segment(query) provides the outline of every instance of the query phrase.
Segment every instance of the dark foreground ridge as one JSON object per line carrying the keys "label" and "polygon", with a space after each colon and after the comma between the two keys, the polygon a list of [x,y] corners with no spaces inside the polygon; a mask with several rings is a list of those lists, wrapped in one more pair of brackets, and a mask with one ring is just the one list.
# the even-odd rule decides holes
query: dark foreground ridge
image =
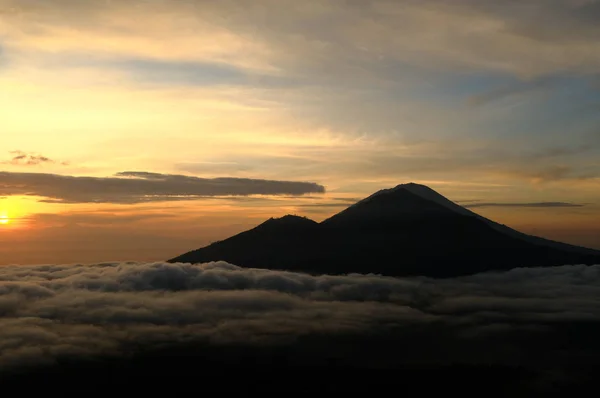
{"label": "dark foreground ridge", "polygon": [[173,258],[168,262],[202,263],[222,260],[244,267],[277,269],[322,274],[373,273],[394,276],[409,276],[452,277],[494,270],[504,270],[520,267],[556,266],[571,264],[600,264],[600,252],[524,234],[487,219],[456,204],[426,186],[411,183],[380,191],[320,223],[305,218],[290,215],[277,219],[271,219],[256,227],[227,239]]}
{"label": "dark foreground ridge", "polygon": [[[435,361],[417,362],[418,350],[428,349],[423,340],[412,351],[409,345],[415,343],[414,338],[400,345],[400,339],[394,339],[336,338],[329,336],[324,339],[316,338],[276,346],[247,344],[167,346],[163,348],[137,351],[134,346],[128,355],[125,348],[120,356],[69,357],[51,364],[35,365],[0,374],[0,389],[14,389],[27,393],[54,390],[70,394],[93,388],[95,392],[105,392],[125,389],[142,393],[187,393],[191,391],[250,392],[344,392],[368,391],[372,393],[401,389],[404,393],[447,393],[481,397],[582,396],[597,385],[596,376],[600,367],[595,363],[566,364],[556,360],[542,365],[511,363],[496,363],[497,357],[491,357],[489,362],[472,363],[458,360],[458,353]],[[403,353],[408,351],[410,361],[402,361]],[[433,339],[433,345],[438,352],[443,351]],[[448,346],[444,349],[451,352],[454,347]]]}

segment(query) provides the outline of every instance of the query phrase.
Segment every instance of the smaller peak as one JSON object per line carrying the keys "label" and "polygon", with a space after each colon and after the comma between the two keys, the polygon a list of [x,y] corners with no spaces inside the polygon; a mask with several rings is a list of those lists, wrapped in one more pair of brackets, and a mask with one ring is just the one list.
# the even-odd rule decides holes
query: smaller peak
{"label": "smaller peak", "polygon": [[262,224],[264,225],[302,225],[317,224],[316,222],[306,217],[302,216],[288,214],[278,218],[271,218]]}
{"label": "smaller peak", "polygon": [[279,218],[275,218],[278,220],[285,221],[303,220],[313,221],[304,216],[300,216],[291,214],[288,214],[284,216]]}

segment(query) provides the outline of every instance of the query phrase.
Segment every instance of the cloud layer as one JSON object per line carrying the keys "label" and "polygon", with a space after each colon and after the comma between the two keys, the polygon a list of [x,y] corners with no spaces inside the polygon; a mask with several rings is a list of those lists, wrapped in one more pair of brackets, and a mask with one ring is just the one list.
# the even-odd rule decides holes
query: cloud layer
{"label": "cloud layer", "polygon": [[142,172],[121,172],[112,177],[81,177],[39,173],[26,173],[0,172],[0,196],[21,195],[44,197],[50,202],[63,203],[137,203],[178,200],[191,200],[209,196],[231,195],[235,196],[258,195],[301,195],[309,193],[324,193],[325,187],[314,183],[234,178],[216,178],[210,179],[187,176]]}
{"label": "cloud layer", "polygon": [[[14,40],[26,48],[39,48],[41,43],[63,51],[99,50],[107,52],[106,44],[115,41],[112,52],[149,59],[161,57],[176,61],[202,61],[272,72],[290,68],[294,74],[321,72],[340,80],[367,68],[382,73],[380,81],[391,76],[395,66],[406,64],[431,67],[477,68],[533,76],[570,70],[586,73],[597,72],[600,65],[597,40],[600,32],[596,24],[600,7],[596,1],[579,2],[564,0],[507,2],[501,7],[491,0],[461,0],[449,4],[440,0],[424,3],[411,0],[372,0],[357,2],[312,0],[304,2],[262,0],[247,4],[241,1],[211,2],[195,0],[179,4],[136,0],[117,2],[58,0],[51,6],[40,0],[30,1],[25,5],[16,0],[2,0],[9,24],[6,29]],[[132,21],[127,18],[146,14],[157,15],[154,19]],[[20,22],[40,28],[33,31],[14,29]],[[90,39],[81,43],[74,39],[70,29],[78,29],[79,36]],[[118,29],[127,29],[127,40],[116,41]],[[192,29],[199,33],[212,32],[210,39],[201,34],[191,36],[187,33]],[[181,39],[180,46],[170,46],[169,39]],[[149,32],[143,28],[149,24],[153,29]]]}
{"label": "cloud layer", "polygon": [[[158,263],[112,263],[83,265],[0,266],[0,370],[18,369],[28,365],[51,364],[59,360],[104,355],[124,355],[122,350],[130,345],[147,348],[162,344],[290,344],[308,336],[325,336],[333,347],[337,335],[384,339],[389,349],[400,344],[406,348],[401,357],[386,357],[385,352],[378,352],[377,359],[391,364],[414,360],[439,360],[450,354],[450,360],[495,362],[572,361],[581,351],[577,344],[588,344],[584,333],[577,342],[579,324],[588,332],[600,324],[600,266],[567,266],[543,269],[516,269],[503,273],[482,274],[454,279],[436,280],[424,278],[398,279],[374,275],[314,276],[288,272],[240,268],[223,262],[199,265]],[[598,344],[585,346],[588,357],[600,353]],[[560,331],[565,326],[570,330],[567,341]],[[443,346],[432,344],[431,335]],[[352,355],[362,350],[358,346]]]}

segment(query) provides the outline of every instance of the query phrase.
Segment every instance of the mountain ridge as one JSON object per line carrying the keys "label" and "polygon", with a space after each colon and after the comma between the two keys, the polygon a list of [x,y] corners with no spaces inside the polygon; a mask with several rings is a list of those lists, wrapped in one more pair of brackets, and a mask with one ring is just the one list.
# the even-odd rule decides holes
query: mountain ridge
{"label": "mountain ridge", "polygon": [[319,223],[304,217],[289,215],[279,218],[272,218],[257,226],[227,239],[184,254],[167,261],[196,263],[223,260],[244,267],[281,269],[313,273],[377,273],[393,276],[422,275],[436,277],[448,277],[493,270],[503,270],[524,266],[549,266],[579,263],[584,264],[600,263],[600,252],[525,234],[488,219],[458,205],[425,185],[410,183],[378,191]]}

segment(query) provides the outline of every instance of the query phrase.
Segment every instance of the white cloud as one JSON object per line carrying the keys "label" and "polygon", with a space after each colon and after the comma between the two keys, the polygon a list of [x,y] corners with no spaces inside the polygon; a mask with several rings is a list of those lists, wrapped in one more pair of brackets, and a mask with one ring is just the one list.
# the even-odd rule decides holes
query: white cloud
{"label": "white cloud", "polygon": [[[550,333],[552,326],[577,322],[600,322],[600,266],[568,266],[552,268],[523,269],[442,280],[422,278],[398,279],[374,275],[318,276],[287,272],[242,268],[222,262],[201,265],[156,263],[112,263],[83,265],[0,266],[0,369],[36,363],[50,363],[60,357],[71,356],[118,355],[123,346],[129,344],[151,347],[161,341],[174,344],[211,343],[278,343],[309,335],[374,335],[394,330],[418,344],[418,337],[410,334],[414,327],[447,335],[458,344],[470,344],[509,332]],[[466,335],[472,340],[461,341]]]}

